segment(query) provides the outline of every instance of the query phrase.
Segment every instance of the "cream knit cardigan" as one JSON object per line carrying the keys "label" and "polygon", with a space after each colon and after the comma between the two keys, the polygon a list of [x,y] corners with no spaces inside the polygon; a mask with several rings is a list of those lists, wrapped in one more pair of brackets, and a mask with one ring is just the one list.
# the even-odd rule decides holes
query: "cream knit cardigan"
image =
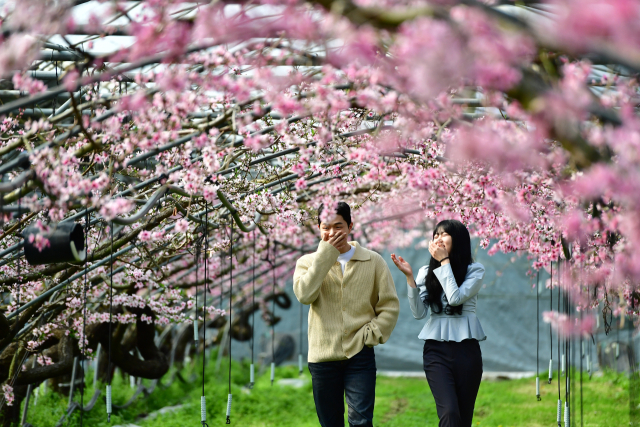
{"label": "cream knit cardigan", "polygon": [[399,312],[399,303],[394,283],[387,264],[379,254],[361,247],[357,242],[348,242],[357,248],[351,260],[347,263],[343,277],[342,270],[337,260],[340,253],[335,247],[324,241],[320,241],[317,252],[302,257],[297,261],[293,283],[294,293],[301,303],[309,305],[308,328],[309,347],[308,362],[314,363],[318,362],[344,360],[353,357],[361,351],[364,345],[371,347],[387,341],[396,324]]}

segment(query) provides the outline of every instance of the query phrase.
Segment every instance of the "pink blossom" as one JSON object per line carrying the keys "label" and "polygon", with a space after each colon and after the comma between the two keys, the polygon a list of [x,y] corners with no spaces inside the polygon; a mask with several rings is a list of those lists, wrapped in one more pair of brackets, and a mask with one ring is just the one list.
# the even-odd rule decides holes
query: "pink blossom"
{"label": "pink blossom", "polygon": [[301,178],[296,181],[295,186],[297,191],[303,190],[307,188],[307,184],[305,179],[303,178]]}
{"label": "pink blossom", "polygon": [[18,33],[11,36],[4,40],[0,52],[0,72],[4,75],[8,73],[23,69],[38,55],[39,47],[36,38],[30,35],[22,33]]}
{"label": "pink blossom", "polygon": [[119,215],[127,213],[133,208],[133,201],[122,198],[113,199],[105,203],[100,209],[100,213],[105,219],[110,220],[114,218]]}
{"label": "pink blossom", "polygon": [[2,387],[6,404],[9,406],[12,406],[14,401],[14,395],[13,388],[7,384],[4,384]]}
{"label": "pink blossom", "polygon": [[176,221],[174,230],[177,232],[184,232],[188,230],[189,228],[189,222],[183,219],[179,219],[181,220]]}
{"label": "pink blossom", "polygon": [[26,92],[32,95],[35,94],[46,91],[46,85],[40,80],[33,80],[29,75],[14,74],[12,81],[15,89]]}
{"label": "pink blossom", "polygon": [[79,76],[80,76],[77,70],[75,68],[67,72],[63,79],[63,83],[64,83],[66,89],[70,92],[72,92],[76,90],[78,84]]}
{"label": "pink blossom", "polygon": [[152,236],[152,233],[149,231],[145,230],[141,232],[138,235],[139,240],[143,242],[147,242],[151,240]]}
{"label": "pink blossom", "polygon": [[595,319],[593,315],[586,315],[581,319],[574,316],[569,316],[564,313],[552,312],[543,312],[543,319],[546,323],[550,323],[559,334],[568,337],[575,337],[582,336],[586,337],[594,332],[594,328],[596,324]]}
{"label": "pink blossom", "polygon": [[265,135],[259,135],[261,136],[249,137],[245,138],[244,143],[245,146],[249,147],[252,151],[257,152],[266,146],[269,142],[269,137]]}

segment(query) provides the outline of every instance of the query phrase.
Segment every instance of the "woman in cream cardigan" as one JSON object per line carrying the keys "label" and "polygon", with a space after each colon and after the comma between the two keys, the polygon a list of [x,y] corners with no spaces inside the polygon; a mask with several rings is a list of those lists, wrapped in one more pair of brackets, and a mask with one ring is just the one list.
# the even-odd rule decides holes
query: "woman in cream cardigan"
{"label": "woman in cream cardigan", "polygon": [[483,264],[472,262],[470,236],[466,227],[458,220],[446,220],[437,224],[429,248],[431,259],[428,266],[420,268],[415,279],[411,265],[400,256],[391,255],[392,261],[407,277],[409,304],[414,317],[418,319],[429,317],[418,337],[425,341],[423,353],[423,365],[427,379],[436,403],[440,427],[471,427],[474,407],[482,375],[482,358],[479,341],[485,340],[486,336],[476,315],[477,295],[482,285],[484,270]]}

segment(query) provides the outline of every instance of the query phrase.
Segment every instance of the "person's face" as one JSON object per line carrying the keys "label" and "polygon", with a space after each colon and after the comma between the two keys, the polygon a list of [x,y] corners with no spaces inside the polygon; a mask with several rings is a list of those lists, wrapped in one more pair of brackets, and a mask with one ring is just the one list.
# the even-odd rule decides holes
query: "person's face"
{"label": "person's face", "polygon": [[440,229],[435,232],[433,239],[435,243],[444,248],[447,252],[447,254],[450,254],[452,249],[452,237],[442,229]]}
{"label": "person's face", "polygon": [[318,226],[320,231],[321,237],[324,241],[327,238],[333,237],[336,234],[341,232],[346,234],[350,234],[353,224],[348,225],[341,215],[336,215],[326,222],[323,222]]}

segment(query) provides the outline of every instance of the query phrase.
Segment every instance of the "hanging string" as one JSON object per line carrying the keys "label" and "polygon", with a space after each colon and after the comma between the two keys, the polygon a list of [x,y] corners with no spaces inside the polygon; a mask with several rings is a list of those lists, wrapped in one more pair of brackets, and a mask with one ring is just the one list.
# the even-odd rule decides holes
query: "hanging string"
{"label": "hanging string", "polygon": [[273,260],[271,264],[273,285],[272,315],[271,334],[272,344],[271,348],[272,352],[271,373],[271,386],[273,386],[275,375],[275,324],[276,290],[276,280],[275,265],[277,261],[277,244],[274,239],[274,251]]}
{"label": "hanging string", "polygon": [[208,202],[205,200],[205,221],[203,233],[203,245],[204,249],[203,256],[204,271],[203,302],[203,368],[203,397],[204,395],[204,384],[205,362],[206,357],[205,353],[206,343],[206,328],[207,306],[207,296],[210,290],[208,286],[208,252],[209,248],[208,241]]}
{"label": "hanging string", "polygon": [[[570,356],[570,337],[566,333],[564,341],[565,355],[563,355],[563,359],[565,366],[565,395],[564,418],[565,427],[570,427]],[[569,315],[569,304],[568,293],[564,292],[564,311],[567,316]],[[561,261],[559,256],[558,261],[558,279],[559,289],[561,278],[560,269]]]}
{"label": "hanging string", "polygon": [[[584,414],[583,409],[583,360],[585,355],[584,346],[584,341],[583,336],[584,335],[580,334],[580,345],[581,349],[580,366],[580,371],[579,380],[580,384],[579,388],[580,398],[580,423],[581,427],[583,427],[583,418]],[[581,308],[579,316],[581,324],[583,319],[583,311]],[[580,294],[582,297],[582,287],[580,287]]]}
{"label": "hanging string", "polygon": [[256,247],[256,230],[253,233],[253,249],[252,272],[252,324],[251,347],[251,353],[250,376],[250,388],[253,388],[255,379],[254,376],[254,354],[255,332],[255,280],[255,269]]}
{"label": "hanging string", "polygon": [[[548,379],[548,384],[551,384],[553,377],[552,369],[553,367],[553,346],[552,331],[552,327],[550,323],[549,326],[550,350],[549,370]],[[549,291],[550,289],[550,311],[554,310],[553,309],[553,264],[551,261],[550,266],[550,277],[551,275]]]}
{"label": "hanging string", "polygon": [[229,356],[228,379],[228,398],[226,416],[226,424],[231,424],[230,417],[232,400],[231,383],[231,373],[232,351],[231,333],[232,315],[232,295],[233,273],[233,225],[234,223],[232,218],[230,228],[230,262],[229,269],[230,267],[229,309],[229,333],[228,348]]}
{"label": "hanging string", "polygon": [[113,227],[114,225],[112,221],[110,224],[111,250],[110,255],[110,279],[109,298],[110,302],[109,311],[109,335],[108,358],[108,368],[107,375],[108,383],[106,387],[107,391],[106,400],[108,422],[110,422],[112,411],[112,398],[111,394],[112,374],[112,361],[111,357],[112,343],[112,318],[113,296]]}
{"label": "hanging string", "polygon": [[540,333],[540,325],[539,320],[540,316],[539,299],[539,271],[538,269],[536,280],[536,300],[537,306],[536,315],[537,334],[536,353],[536,396],[538,401],[541,401],[540,388],[539,362]]}
{"label": "hanging string", "polygon": [[[637,365],[634,363],[630,363],[630,374],[629,389],[633,394],[633,404],[636,405],[638,396],[638,376]],[[629,349],[633,349],[633,330],[634,330],[632,317],[635,310],[635,297],[632,293],[630,300],[631,300],[631,310],[627,312],[630,314],[627,316],[628,343]],[[637,425],[637,405],[632,415],[632,419],[631,421]],[[615,254],[614,256],[614,263],[615,261]],[[581,427],[582,427],[582,419],[581,421]],[[581,407],[581,413],[582,411],[582,405]]]}
{"label": "hanging string", "polygon": [[[557,423],[558,427],[561,427],[562,417],[562,408],[560,376],[562,371],[561,366],[561,354],[560,356],[561,349],[560,332],[558,329],[557,334],[557,345],[558,367],[558,391],[557,414]],[[559,285],[558,287],[558,294],[557,311],[559,315],[561,306],[561,290]],[[559,265],[558,268],[559,271]]]}
{"label": "hanging string", "polygon": [[[87,288],[88,266],[89,261],[87,256],[85,256],[84,284],[83,289],[84,296],[83,301],[83,338],[81,359],[82,373],[82,383],[83,385],[81,393],[80,427],[83,426],[84,401],[85,383],[85,369],[84,364],[86,352],[86,328],[87,306]],[[85,209],[85,253],[88,255],[88,238],[90,217],[87,206]]]}
{"label": "hanging string", "polygon": [[573,388],[575,384],[575,373],[572,371],[575,370],[575,350],[576,344],[574,340],[571,340],[569,344],[569,368],[568,372],[569,378],[569,398],[570,404],[568,409],[570,409],[568,419],[570,427],[571,425],[571,416],[572,410],[575,406],[575,395],[573,392]]}
{"label": "hanging string", "polygon": [[[21,270],[21,266],[20,257],[18,257],[16,261],[17,265],[17,277],[18,279],[16,283],[16,288],[17,303],[16,307],[20,307],[20,292]],[[18,198],[18,212],[17,216],[18,220],[18,228],[20,224],[21,208],[21,198]]]}
{"label": "hanging string", "polygon": [[[204,230],[202,237],[198,238],[196,242],[195,263],[195,269],[196,273],[195,282],[196,286],[195,293],[195,310],[193,322],[194,328],[194,343],[197,351],[199,339],[198,322],[198,307],[197,303],[198,299],[199,257],[200,259],[201,245],[203,244],[202,240],[206,240]],[[201,422],[203,426],[207,426],[206,421],[206,402],[204,388],[205,377],[203,371],[202,384],[201,407]],[[203,292],[205,303],[206,301],[206,278],[204,281],[204,288]],[[204,364],[204,343],[203,345],[203,366]],[[206,259],[206,249],[205,251],[205,261]],[[206,330],[206,326],[202,327]]]}
{"label": "hanging string", "polygon": [[[562,341],[562,374],[565,378],[565,384],[566,382],[566,377],[567,373],[566,369],[567,361],[567,336]],[[558,254],[558,298],[560,298],[560,257]],[[564,292],[562,295],[562,309],[566,312],[567,296]],[[560,313],[560,309],[558,307],[558,314]],[[560,301],[557,302],[560,304]]]}
{"label": "hanging string", "polygon": [[196,346],[199,340],[198,321],[198,291],[199,261],[201,245],[201,241],[196,241],[195,264],[195,282],[196,286],[195,293],[195,309],[193,323],[194,339]]}
{"label": "hanging string", "polygon": [[204,267],[203,300],[203,340],[202,363],[202,384],[201,407],[201,422],[203,427],[208,427],[206,420],[206,407],[205,384],[206,342],[206,322],[207,312],[206,308],[207,298],[208,264],[207,256],[208,250],[208,203],[205,199],[205,219],[202,239],[204,248],[203,261]]}

